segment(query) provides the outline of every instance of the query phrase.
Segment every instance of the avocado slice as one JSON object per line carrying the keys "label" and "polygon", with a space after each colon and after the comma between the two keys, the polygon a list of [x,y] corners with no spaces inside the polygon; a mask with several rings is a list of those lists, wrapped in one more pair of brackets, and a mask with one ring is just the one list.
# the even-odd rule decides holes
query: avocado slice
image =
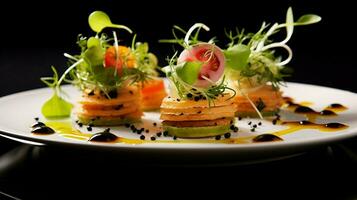
{"label": "avocado slice", "polygon": [[230,125],[215,126],[197,127],[177,127],[165,125],[163,125],[163,129],[168,132],[169,135],[184,138],[194,138],[211,137],[219,135],[222,135],[228,132],[230,132]]}

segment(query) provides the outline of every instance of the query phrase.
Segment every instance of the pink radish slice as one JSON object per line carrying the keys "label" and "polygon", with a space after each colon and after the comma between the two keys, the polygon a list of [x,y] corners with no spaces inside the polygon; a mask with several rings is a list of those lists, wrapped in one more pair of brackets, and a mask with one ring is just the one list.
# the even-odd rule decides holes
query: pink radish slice
{"label": "pink radish slice", "polygon": [[[213,82],[217,82],[222,76],[224,71],[225,59],[224,55],[221,49],[216,46],[212,44],[204,43],[199,44],[195,45],[188,49],[185,49],[180,55],[178,59],[178,64],[184,62],[200,61],[204,63],[202,67],[198,76],[198,79],[194,86],[201,87],[207,87],[212,84],[201,76],[205,76]],[[211,54],[213,50],[213,55]]]}

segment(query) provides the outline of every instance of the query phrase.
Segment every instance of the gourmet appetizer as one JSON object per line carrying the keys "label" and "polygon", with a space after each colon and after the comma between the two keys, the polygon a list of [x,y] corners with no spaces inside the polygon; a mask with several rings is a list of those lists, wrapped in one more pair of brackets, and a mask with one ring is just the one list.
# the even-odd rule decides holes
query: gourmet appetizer
{"label": "gourmet appetizer", "polygon": [[[235,111],[234,98],[234,91],[227,86],[223,76],[225,64],[225,58],[222,50],[211,41],[207,43],[198,41],[198,36],[200,29],[210,30],[203,24],[197,23],[190,28],[187,32],[178,27],[174,28],[180,31],[186,33],[184,40],[177,38],[173,40],[161,40],[164,42],[179,43],[185,48],[177,58],[177,52],[171,59],[168,66],[164,68],[170,83],[170,94],[163,101],[160,109],[163,128],[170,135],[178,137],[191,138],[207,137],[221,135],[230,132],[230,127],[233,122]],[[191,35],[195,30],[196,32],[192,38]]]}
{"label": "gourmet appetizer", "polygon": [[[157,65],[157,60],[154,54],[148,53],[148,45],[145,43],[135,43],[135,35],[130,48],[124,45],[119,45],[115,30],[113,33],[113,37],[111,38],[101,31],[105,28],[116,28],[132,32],[128,27],[121,25],[113,24],[105,13],[100,11],[95,11],[89,17],[89,25],[96,35],[89,38],[79,35],[77,43],[82,51],[77,55],[64,54],[68,59],[69,66],[59,80],[55,69],[53,68],[55,74],[54,78],[42,78],[48,85],[54,88],[56,100],[51,100],[45,103],[42,110],[45,117],[56,117],[70,115],[71,106],[60,97],[61,92],[60,87],[61,82],[66,81],[78,87],[82,92],[82,96],[76,105],[73,113],[80,123],[94,125],[118,125],[135,122],[140,120],[143,113],[141,107],[141,88],[153,73],[152,71]],[[53,112],[57,110],[63,113]]]}
{"label": "gourmet appetizer", "polygon": [[[271,26],[264,22],[257,33],[246,33],[242,30],[236,29],[236,33],[230,32],[225,33],[231,41],[224,53],[226,57],[226,73],[231,85],[237,92],[235,99],[235,103],[237,106],[236,115],[241,116],[259,117],[275,115],[283,104],[282,94],[278,87],[284,84],[283,79],[291,73],[291,70],[285,66],[292,58],[292,51],[287,44],[293,33],[294,26],[298,26],[311,24],[319,22],[321,19],[319,16],[310,14],[304,15],[294,22],[292,10],[293,9],[289,8],[286,17],[286,22],[282,24],[275,23]],[[279,32],[282,29],[286,29],[286,36],[284,40],[277,42],[272,41],[271,36]],[[282,60],[282,56],[277,56],[275,52],[275,48],[281,48],[287,51],[287,58]]]}

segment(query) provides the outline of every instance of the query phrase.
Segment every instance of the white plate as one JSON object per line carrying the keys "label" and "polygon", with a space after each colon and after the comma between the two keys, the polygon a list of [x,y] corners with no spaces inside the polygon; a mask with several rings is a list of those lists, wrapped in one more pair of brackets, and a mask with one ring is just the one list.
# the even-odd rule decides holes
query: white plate
{"label": "white plate", "polygon": [[[178,158],[189,160],[198,158],[202,159],[226,161],[242,161],[262,159],[269,159],[275,157],[285,156],[300,153],[310,148],[352,137],[357,135],[357,94],[346,91],[324,87],[297,83],[288,83],[288,88],[282,88],[285,96],[293,97],[296,102],[307,101],[314,103],[311,107],[317,110],[321,110],[328,105],[332,103],[341,103],[350,109],[340,113],[337,117],[320,120],[317,122],[338,122],[346,124],[350,127],[342,131],[332,132],[322,132],[315,130],[302,130],[283,136],[284,141],[278,142],[271,142],[244,144],[223,144],[201,143],[150,143],[137,145],[121,143],[100,143],[90,142],[63,137],[61,134],[45,135],[34,135],[30,133],[30,125],[34,123],[34,117],[40,117],[40,121],[46,121],[40,114],[42,103],[52,95],[51,89],[45,88],[18,93],[0,98],[0,127],[1,135],[18,141],[35,145],[59,145],[69,147],[88,148],[98,150],[104,149],[114,151],[128,155],[136,155],[155,156],[161,159]],[[263,126],[257,129],[255,133],[250,133],[247,123],[248,119],[237,122],[240,129],[238,133],[239,137],[247,135],[260,134],[279,129],[285,128],[281,126],[273,126],[270,121],[263,121]],[[138,135],[131,133],[129,129],[123,127],[121,128],[114,128],[113,133],[122,136],[130,138],[138,138]],[[159,122],[159,114],[154,112],[145,113],[144,122],[150,126],[155,121]],[[75,101],[79,93],[76,89],[70,86],[65,86],[64,89],[68,94],[71,101]],[[92,133],[98,132],[100,128],[95,128]],[[251,120],[250,121],[256,122],[259,120]]]}

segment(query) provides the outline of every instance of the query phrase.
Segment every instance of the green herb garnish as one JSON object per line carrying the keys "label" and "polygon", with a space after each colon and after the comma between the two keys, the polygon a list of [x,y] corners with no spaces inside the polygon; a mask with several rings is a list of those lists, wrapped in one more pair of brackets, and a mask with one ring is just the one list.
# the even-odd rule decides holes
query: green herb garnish
{"label": "green herb garnish", "polygon": [[[275,23],[270,26],[264,22],[258,32],[254,33],[245,33],[244,29],[236,29],[235,33],[226,31],[226,35],[230,40],[228,47],[224,52],[227,59],[227,73],[231,79],[240,81],[243,84],[249,87],[253,87],[270,82],[274,88],[279,88],[283,81],[284,77],[289,76],[286,72],[287,72],[285,65],[289,63],[292,58],[292,51],[286,43],[290,40],[295,26],[307,25],[319,22],[321,17],[311,14],[301,16],[295,23],[291,6],[287,11],[285,23],[280,24]],[[270,38],[271,36],[279,32],[285,28],[286,30],[286,37],[282,41],[274,42]],[[281,57],[276,57],[274,53],[274,48],[281,48],[286,50],[288,54],[287,58],[283,60]]]}

